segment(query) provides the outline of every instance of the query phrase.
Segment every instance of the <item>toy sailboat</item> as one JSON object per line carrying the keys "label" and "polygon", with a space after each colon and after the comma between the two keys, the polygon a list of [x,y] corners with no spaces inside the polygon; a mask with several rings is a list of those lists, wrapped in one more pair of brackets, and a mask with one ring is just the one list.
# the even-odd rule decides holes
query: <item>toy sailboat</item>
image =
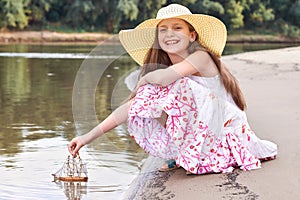
{"label": "toy sailboat", "polygon": [[61,180],[59,181],[78,182],[86,182],[88,179],[87,173],[86,164],[83,163],[79,155],[75,158],[72,156],[68,155],[67,159],[63,165],[56,173],[52,174],[54,177],[54,181]]}

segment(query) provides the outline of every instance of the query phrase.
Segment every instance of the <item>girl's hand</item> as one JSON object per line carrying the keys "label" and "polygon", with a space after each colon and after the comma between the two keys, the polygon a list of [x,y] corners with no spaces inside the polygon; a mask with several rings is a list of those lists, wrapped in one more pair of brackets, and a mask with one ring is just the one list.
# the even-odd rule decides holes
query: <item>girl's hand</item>
{"label": "girl's hand", "polygon": [[158,69],[154,71],[148,73],[142,77],[141,78],[138,83],[137,85],[137,89],[138,88],[144,85],[149,83],[152,84],[160,86],[162,85],[162,81],[163,77],[161,76],[163,71],[162,69]]}
{"label": "girl's hand", "polygon": [[71,155],[75,158],[77,155],[81,147],[85,145],[84,144],[80,136],[78,137],[73,138],[71,142],[69,143],[68,148],[69,151]]}

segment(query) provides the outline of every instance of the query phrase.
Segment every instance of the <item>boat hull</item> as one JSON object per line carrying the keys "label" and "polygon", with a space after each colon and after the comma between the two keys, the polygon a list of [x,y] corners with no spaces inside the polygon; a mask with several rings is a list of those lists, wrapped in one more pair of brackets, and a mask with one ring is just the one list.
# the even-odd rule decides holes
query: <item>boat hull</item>
{"label": "boat hull", "polygon": [[70,177],[72,176],[68,177],[57,177],[53,175],[55,180],[57,180],[69,182],[86,182],[88,181],[88,177],[84,177],[74,176]]}

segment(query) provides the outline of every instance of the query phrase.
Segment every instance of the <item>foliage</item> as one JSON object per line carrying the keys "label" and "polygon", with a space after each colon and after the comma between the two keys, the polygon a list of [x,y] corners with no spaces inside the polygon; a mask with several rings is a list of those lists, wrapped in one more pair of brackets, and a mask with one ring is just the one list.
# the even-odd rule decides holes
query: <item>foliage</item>
{"label": "foliage", "polygon": [[242,13],[244,9],[244,7],[239,3],[241,2],[236,2],[235,0],[231,0],[227,3],[226,8],[226,13],[228,14],[229,20],[229,27],[235,29],[240,28],[244,26],[244,15]]}
{"label": "foliage", "polygon": [[293,25],[300,27],[300,0],[272,0],[273,9],[275,13],[275,18],[276,20],[281,19],[285,21],[286,23],[290,23]]}
{"label": "foliage", "polygon": [[219,2],[217,2],[209,0],[204,0],[202,1],[196,1],[191,7],[191,11],[194,13],[198,13],[209,14],[213,15],[220,16],[225,13],[225,10],[223,5]]}
{"label": "foliage", "polygon": [[94,16],[92,15],[93,9],[95,9],[92,1],[90,0],[84,1],[78,0],[74,0],[69,7],[65,18],[65,22],[70,25],[74,28],[80,27],[85,28],[89,28],[89,24],[90,26],[93,22]]}
{"label": "foliage", "polygon": [[44,0],[31,0],[29,4],[30,13],[29,16],[30,21],[37,23],[41,22],[41,23],[45,20],[45,16],[48,11],[49,13],[50,7],[50,1]]}
{"label": "foliage", "polygon": [[40,27],[42,29],[48,27],[64,27],[78,31],[95,31],[104,30],[110,33],[116,33],[121,29],[132,28],[146,19],[155,18],[157,11],[163,6],[173,3],[179,3],[188,7],[194,13],[209,14],[221,19],[225,23],[229,30],[240,30],[244,29],[253,30],[264,28],[278,31],[288,36],[300,36],[299,30],[300,26],[300,0],[221,0],[217,1],[211,0],[184,0],[180,1],[174,0],[0,0],[0,29],[15,29],[20,30],[26,28]]}
{"label": "foliage", "polygon": [[299,27],[300,27],[300,19],[299,21],[300,17],[300,0],[296,0],[298,1],[295,1],[295,3],[292,3],[294,4],[290,7],[289,12],[289,17],[287,18],[291,19],[291,22],[295,25]]}
{"label": "foliage", "polygon": [[275,22],[273,27],[276,27],[275,32],[279,32],[283,34],[282,35],[290,37],[299,37],[300,35],[300,31],[299,27],[296,26],[291,24],[287,23],[281,19],[280,19],[276,21]]}
{"label": "foliage", "polygon": [[130,20],[131,20],[131,21],[136,19],[139,11],[138,8],[137,4],[132,0],[120,0],[118,4],[118,9],[123,12],[126,18]]}
{"label": "foliage", "polygon": [[266,8],[265,5],[261,4],[258,7],[258,9],[254,11],[251,17],[252,20],[259,25],[264,25],[262,24],[266,21],[270,21],[274,19],[274,17],[273,10],[269,8]]}
{"label": "foliage", "polygon": [[28,18],[27,14],[29,13],[29,10],[27,10],[28,0],[0,0],[0,28],[4,28],[2,27],[8,28],[12,27],[13,28],[22,29],[28,25]]}
{"label": "foliage", "polygon": [[166,0],[150,0],[152,1],[146,0],[139,0],[138,5],[139,12],[138,15],[137,20],[134,21],[134,25],[143,21],[150,18],[155,18],[156,16],[157,11],[164,5],[166,4]]}

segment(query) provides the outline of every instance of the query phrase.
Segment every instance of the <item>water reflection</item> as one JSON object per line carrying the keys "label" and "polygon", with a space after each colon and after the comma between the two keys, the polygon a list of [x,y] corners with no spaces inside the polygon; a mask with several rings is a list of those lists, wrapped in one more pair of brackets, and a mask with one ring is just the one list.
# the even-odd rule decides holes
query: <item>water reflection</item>
{"label": "water reflection", "polygon": [[63,190],[66,196],[66,199],[71,200],[79,200],[83,198],[81,197],[87,194],[87,184],[82,182],[65,182],[57,181],[59,182],[55,182],[61,190]]}
{"label": "water reflection", "polygon": [[[83,60],[76,55],[86,55],[95,47],[53,46],[27,45],[0,45],[0,51],[8,53],[12,52],[25,53],[29,51],[43,53],[33,55],[49,55],[53,57],[43,58],[24,56],[0,56],[0,172],[2,179],[0,186],[1,199],[114,199],[119,199],[139,170],[141,161],[146,156],[132,140],[127,136],[126,127],[121,126],[108,133],[106,137],[101,138],[81,150],[81,155],[88,163],[89,181],[84,185],[76,183],[53,183],[51,174],[60,167],[68,154],[67,149],[68,141],[78,134],[74,128],[72,108],[72,94],[74,82],[77,72]],[[103,120],[111,111],[111,92],[121,76],[134,67],[128,60],[121,58],[104,71],[104,75],[99,81],[95,96],[97,115],[98,120]],[[115,46],[108,46],[105,55],[113,55]],[[63,59],[59,56],[54,56],[57,51],[69,57]],[[128,95],[129,90],[121,90],[120,96]]]}

